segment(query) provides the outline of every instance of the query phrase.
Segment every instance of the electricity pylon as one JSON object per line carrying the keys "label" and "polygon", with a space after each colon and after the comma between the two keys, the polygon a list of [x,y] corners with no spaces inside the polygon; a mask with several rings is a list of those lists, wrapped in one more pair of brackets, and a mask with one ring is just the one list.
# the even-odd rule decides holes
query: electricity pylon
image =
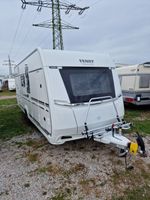
{"label": "electricity pylon", "polygon": [[9,66],[9,78],[13,77],[12,68],[12,66],[17,66],[13,63],[15,62],[9,58],[11,57],[8,55],[8,60],[4,60],[5,63],[2,65],[7,66]]}
{"label": "electricity pylon", "polygon": [[71,10],[79,11],[78,12],[78,14],[81,15],[84,11],[88,9],[90,7],[82,7],[84,8],[78,7],[74,4],[70,4],[67,2],[60,2],[60,0],[45,0],[31,1],[21,0],[22,2],[22,8],[25,9],[26,7],[26,5],[30,5],[35,6],[37,7],[37,11],[41,11],[42,7],[49,8],[51,8],[52,12],[52,20],[50,21],[46,21],[42,23],[38,24],[33,24],[33,26],[35,26],[47,28],[52,28],[53,44],[53,49],[59,49],[63,50],[64,49],[63,42],[62,29],[79,29],[78,27],[74,27],[67,23],[61,21],[61,15],[60,10],[65,10],[65,14],[69,14]]}

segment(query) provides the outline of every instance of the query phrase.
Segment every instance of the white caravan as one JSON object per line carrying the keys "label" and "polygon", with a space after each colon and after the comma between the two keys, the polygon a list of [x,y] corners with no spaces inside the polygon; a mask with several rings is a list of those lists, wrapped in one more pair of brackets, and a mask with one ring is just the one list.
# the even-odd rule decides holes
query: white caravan
{"label": "white caravan", "polygon": [[9,78],[8,81],[8,89],[9,91],[13,91],[16,90],[15,79],[13,78]]}
{"label": "white caravan", "polygon": [[121,134],[121,128],[128,128],[130,124],[127,124],[123,121],[124,113],[123,99],[121,93],[121,89],[118,76],[114,64],[107,55],[95,54],[79,52],[63,51],[56,50],[36,49],[15,67],[17,100],[20,107],[27,115],[28,117],[43,134],[51,144],[62,144],[68,141],[84,138],[91,138],[96,141],[108,144],[113,144],[122,149],[128,149],[131,143],[130,140],[125,137]]}
{"label": "white caravan", "polygon": [[150,105],[150,62],[145,63],[136,65],[128,66],[117,68],[117,72],[118,72],[122,89],[123,97],[125,102],[134,104],[139,105]]}

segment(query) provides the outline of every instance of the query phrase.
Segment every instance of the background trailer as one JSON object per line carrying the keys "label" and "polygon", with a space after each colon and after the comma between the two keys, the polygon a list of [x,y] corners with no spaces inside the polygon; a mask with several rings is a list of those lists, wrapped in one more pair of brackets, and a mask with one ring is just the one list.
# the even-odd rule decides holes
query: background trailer
{"label": "background trailer", "polygon": [[134,104],[139,105],[150,105],[150,63],[148,62],[146,63],[136,65],[126,66],[117,68],[117,72],[118,72],[122,89],[123,97],[125,102]]}

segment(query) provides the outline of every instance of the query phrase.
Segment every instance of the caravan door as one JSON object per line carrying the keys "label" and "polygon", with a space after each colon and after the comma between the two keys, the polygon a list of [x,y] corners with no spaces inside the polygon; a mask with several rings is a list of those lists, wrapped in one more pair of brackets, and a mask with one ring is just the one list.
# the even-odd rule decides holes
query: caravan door
{"label": "caravan door", "polygon": [[89,129],[97,128],[102,126],[107,125],[116,121],[116,112],[111,99],[109,98],[115,98],[115,94],[114,83],[113,79],[112,70],[107,67],[65,67],[60,70],[61,75],[65,85],[72,107],[73,111],[75,115],[78,127],[78,133],[81,133],[83,131],[85,122],[87,123]]}

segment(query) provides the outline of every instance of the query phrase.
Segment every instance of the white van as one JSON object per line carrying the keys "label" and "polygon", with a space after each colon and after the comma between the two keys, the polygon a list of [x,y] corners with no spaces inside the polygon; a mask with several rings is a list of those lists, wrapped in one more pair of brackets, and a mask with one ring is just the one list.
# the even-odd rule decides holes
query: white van
{"label": "white van", "polygon": [[8,81],[8,90],[11,91],[15,91],[16,90],[15,79],[13,78],[9,78]]}
{"label": "white van", "polygon": [[127,124],[123,121],[124,113],[123,99],[121,93],[121,89],[118,76],[113,63],[109,56],[100,54],[54,50],[36,49],[15,67],[16,81],[16,88],[18,105],[26,113],[28,117],[35,125],[41,131],[51,144],[62,144],[67,141],[80,139],[83,138],[91,138],[99,142],[102,142],[108,144],[113,144],[122,149],[129,148],[130,140],[123,136],[119,130],[122,128],[128,128],[130,124]]}
{"label": "white van", "polygon": [[3,82],[1,78],[0,81],[0,91],[2,91]]}
{"label": "white van", "polygon": [[126,66],[117,68],[117,72],[118,72],[122,89],[123,97],[125,102],[127,103],[131,103],[137,105],[150,105],[150,62],[145,63],[136,65]]}

